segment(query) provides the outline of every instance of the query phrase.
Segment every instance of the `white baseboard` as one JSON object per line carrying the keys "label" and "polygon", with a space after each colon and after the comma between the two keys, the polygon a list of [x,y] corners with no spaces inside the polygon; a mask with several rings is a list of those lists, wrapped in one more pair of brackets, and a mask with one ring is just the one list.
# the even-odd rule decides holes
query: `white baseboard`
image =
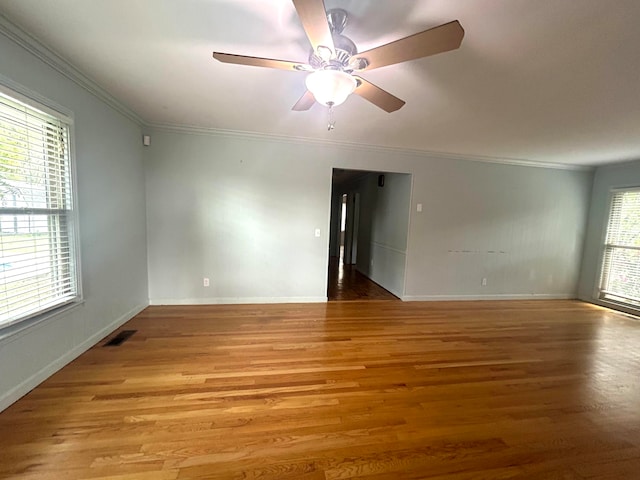
{"label": "white baseboard", "polygon": [[25,395],[49,377],[68,364],[112,332],[128,321],[147,307],[147,305],[139,305],[115,320],[107,326],[99,331],[77,346],[46,366],[36,373],[4,394],[0,398],[0,412],[5,409]]}
{"label": "white baseboard", "polygon": [[577,298],[577,294],[494,294],[490,295],[438,295],[416,296],[406,295],[400,298],[404,301],[462,301],[495,300],[531,300],[535,299],[558,300],[568,300]]}
{"label": "white baseboard", "polygon": [[150,305],[206,305],[229,304],[263,304],[286,303],[325,303],[328,301],[327,297],[215,297],[211,298],[180,298],[176,299],[166,298],[154,298],[150,299]]}

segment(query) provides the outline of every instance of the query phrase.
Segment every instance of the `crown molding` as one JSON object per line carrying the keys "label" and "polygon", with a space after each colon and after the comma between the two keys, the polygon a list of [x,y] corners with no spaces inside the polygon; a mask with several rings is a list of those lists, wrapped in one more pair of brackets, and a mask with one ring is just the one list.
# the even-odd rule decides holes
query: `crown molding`
{"label": "crown molding", "polygon": [[93,95],[119,113],[128,118],[140,126],[146,125],[141,117],[128,107],[119,101],[100,86],[93,80],[84,74],[63,57],[54,51],[34,36],[9,20],[7,17],[0,13],[0,33],[78,85]]}
{"label": "crown molding", "polygon": [[598,168],[607,169],[623,168],[634,167],[640,165],[640,158],[635,158],[637,159],[633,159],[623,160],[618,162],[612,163],[608,163],[603,165],[599,165]]}
{"label": "crown molding", "polygon": [[561,170],[578,171],[585,171],[590,172],[595,170],[594,166],[575,165],[533,161],[524,159],[504,158],[433,151],[380,145],[364,144],[352,142],[330,141],[330,140],[242,131],[231,130],[185,125],[148,123],[145,127],[152,130],[169,133],[239,138],[270,141],[282,143],[307,145],[328,146],[351,149],[393,153],[414,156],[479,162]]}

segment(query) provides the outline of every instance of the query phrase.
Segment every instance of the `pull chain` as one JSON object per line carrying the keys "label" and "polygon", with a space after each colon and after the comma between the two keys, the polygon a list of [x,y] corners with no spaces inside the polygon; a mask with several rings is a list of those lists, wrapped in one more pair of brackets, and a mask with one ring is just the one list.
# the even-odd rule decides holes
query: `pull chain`
{"label": "pull chain", "polygon": [[333,106],[334,106],[333,102],[328,102],[329,111],[328,114],[328,126],[327,130],[330,131],[334,129],[335,127],[335,123]]}

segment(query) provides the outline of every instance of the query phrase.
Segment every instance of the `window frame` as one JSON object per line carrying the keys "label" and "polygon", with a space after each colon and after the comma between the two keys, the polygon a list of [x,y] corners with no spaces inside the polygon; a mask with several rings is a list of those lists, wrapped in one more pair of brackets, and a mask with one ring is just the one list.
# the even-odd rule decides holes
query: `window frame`
{"label": "window frame", "polygon": [[61,106],[37,93],[0,74],[0,92],[14,100],[56,118],[68,126],[68,143],[69,167],[71,194],[71,209],[67,215],[71,230],[69,237],[73,244],[72,248],[76,285],[76,295],[68,301],[13,320],[0,325],[0,342],[21,332],[77,307],[84,303],[82,274],[78,190],[75,149],[75,125],[73,112]]}
{"label": "window frame", "polygon": [[614,206],[614,199],[617,194],[629,192],[640,192],[640,186],[634,183],[633,185],[619,186],[610,189],[607,198],[608,202],[605,214],[600,243],[600,251],[596,282],[593,296],[597,303],[609,307],[634,315],[640,314],[640,306],[607,298],[603,291],[604,269],[606,264],[605,259],[607,252],[608,245],[607,240],[609,229],[609,224]]}

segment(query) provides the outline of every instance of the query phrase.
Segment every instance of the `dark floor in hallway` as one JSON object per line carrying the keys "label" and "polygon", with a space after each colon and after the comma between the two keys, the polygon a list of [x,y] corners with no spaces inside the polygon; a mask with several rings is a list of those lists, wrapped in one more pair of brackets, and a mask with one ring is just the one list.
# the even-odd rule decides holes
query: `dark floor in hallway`
{"label": "dark floor in hallway", "polygon": [[341,259],[337,257],[330,257],[329,268],[329,272],[328,297],[329,301],[360,300],[398,300],[398,298],[356,270],[355,265],[344,265]]}

